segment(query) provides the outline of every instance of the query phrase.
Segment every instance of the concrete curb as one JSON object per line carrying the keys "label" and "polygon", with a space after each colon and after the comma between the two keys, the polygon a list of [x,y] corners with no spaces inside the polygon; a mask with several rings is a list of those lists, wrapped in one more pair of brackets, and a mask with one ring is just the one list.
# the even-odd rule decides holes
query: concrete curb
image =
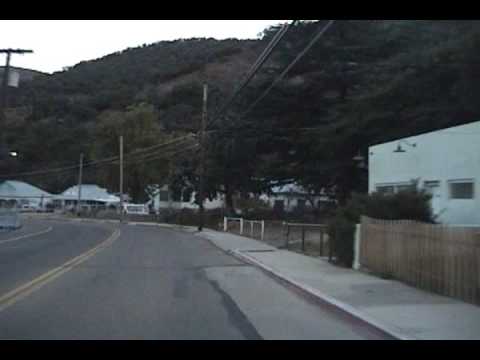
{"label": "concrete curb", "polygon": [[266,271],[274,276],[283,280],[301,290],[308,293],[322,301],[334,306],[355,317],[388,334],[399,340],[419,340],[417,338],[400,333],[396,330],[387,325],[381,323],[350,305],[340,301],[330,296],[325,294],[318,290],[290,278],[273,269],[256,259],[246,254],[239,250],[228,250],[227,252]]}

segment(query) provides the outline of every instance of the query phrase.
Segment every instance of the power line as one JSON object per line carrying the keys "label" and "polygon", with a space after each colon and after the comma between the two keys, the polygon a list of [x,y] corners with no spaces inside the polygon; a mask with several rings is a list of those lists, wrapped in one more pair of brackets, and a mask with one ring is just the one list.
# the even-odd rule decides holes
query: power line
{"label": "power line", "polygon": [[237,97],[239,94],[250,82],[263,65],[268,59],[273,51],[278,45],[289,29],[293,25],[295,25],[298,20],[294,20],[289,24],[284,24],[280,30],[276,33],[270,42],[257,59],[246,74],[242,82],[236,89],[232,95],[212,118],[210,125],[217,121],[223,113],[224,113]]}
{"label": "power line", "polygon": [[241,119],[247,114],[264,98],[265,98],[272,89],[274,87],[278,84],[291,69],[295,65],[311,48],[330,27],[336,20],[330,20],[325,26],[321,27],[308,44],[296,57],[284,70],[273,82],[260,96],[256,101],[254,101],[240,117]]}
{"label": "power line", "polygon": [[193,145],[180,149],[179,150],[169,154],[164,154],[166,153],[160,154],[153,154],[148,157],[146,157],[142,159],[142,163],[146,163],[155,160],[162,159],[170,157],[173,157],[177,155],[199,147],[199,144],[193,144]]}
{"label": "power line", "polygon": [[[39,175],[53,173],[60,173],[64,171],[74,170],[78,169],[79,165],[74,165],[70,166],[51,169],[30,172],[0,175],[0,178],[9,178],[22,176],[26,176]],[[149,147],[137,150],[130,153],[124,156],[130,158],[143,153],[148,151],[152,151],[152,149],[158,149],[162,147],[185,141],[185,139],[193,135],[188,135],[166,142]],[[114,162],[118,160],[120,156],[113,156],[111,157],[105,158],[93,161],[83,164],[83,168],[101,164]]]}
{"label": "power line", "polygon": [[[136,159],[130,159],[130,161],[125,163],[130,164],[134,161],[140,161],[140,160],[144,163],[154,160],[157,160],[163,158],[167,158],[171,156],[175,156],[179,154],[198,147],[198,144],[194,144],[185,148],[168,150],[171,152],[166,152],[159,154],[158,153],[144,154],[143,157]],[[29,177],[29,178],[33,177],[37,179],[46,179],[58,177],[63,176],[63,177],[68,176],[75,176],[78,166],[75,168],[63,169],[62,171],[46,173],[38,174],[17,176],[20,178]],[[100,165],[118,165],[118,159],[107,163],[97,164],[88,168],[84,169],[84,173],[89,171]]]}

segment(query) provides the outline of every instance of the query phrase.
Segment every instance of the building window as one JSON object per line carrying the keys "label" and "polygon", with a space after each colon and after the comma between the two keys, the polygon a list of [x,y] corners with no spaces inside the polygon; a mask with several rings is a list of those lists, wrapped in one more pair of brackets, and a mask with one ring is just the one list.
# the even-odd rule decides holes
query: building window
{"label": "building window", "polygon": [[473,199],[474,197],[474,185],[473,181],[469,180],[466,180],[462,181],[452,181],[449,183],[450,193],[450,199]]}
{"label": "building window", "polygon": [[159,197],[160,201],[169,201],[169,192],[165,190],[161,190],[159,193]]}
{"label": "building window", "polygon": [[390,194],[394,194],[395,191],[394,186],[376,186],[376,190],[377,192],[385,195]]}
{"label": "building window", "polygon": [[409,191],[414,191],[415,189],[415,185],[410,184],[408,185],[397,185],[395,191],[396,193],[400,192]]}
{"label": "building window", "polygon": [[409,191],[414,191],[416,188],[415,184],[407,183],[400,184],[382,185],[377,185],[375,190],[379,193],[386,195],[392,195],[400,192]]}
{"label": "building window", "polygon": [[440,186],[440,181],[436,180],[432,181],[425,181],[424,183],[424,187],[429,188],[437,187]]}

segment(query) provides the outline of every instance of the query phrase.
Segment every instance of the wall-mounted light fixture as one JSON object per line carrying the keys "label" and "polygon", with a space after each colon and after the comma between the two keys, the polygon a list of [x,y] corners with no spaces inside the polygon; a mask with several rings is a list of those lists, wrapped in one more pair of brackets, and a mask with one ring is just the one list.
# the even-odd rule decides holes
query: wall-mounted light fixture
{"label": "wall-mounted light fixture", "polygon": [[362,155],[361,155],[360,151],[359,151],[356,156],[355,156],[351,159],[357,163],[357,167],[362,169],[366,169],[367,167],[367,165],[365,161],[365,157]]}
{"label": "wall-mounted light fixture", "polygon": [[396,150],[392,151],[395,153],[403,153],[407,151],[402,148],[401,144],[404,143],[409,146],[414,148],[416,147],[416,143],[409,143],[408,141],[404,140],[400,140],[397,146]]}

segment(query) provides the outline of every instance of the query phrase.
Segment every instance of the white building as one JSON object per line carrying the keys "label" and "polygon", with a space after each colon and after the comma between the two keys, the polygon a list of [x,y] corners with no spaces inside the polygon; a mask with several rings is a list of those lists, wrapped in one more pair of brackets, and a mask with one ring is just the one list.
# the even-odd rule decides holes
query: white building
{"label": "white building", "polygon": [[[119,204],[120,200],[119,197],[114,195],[110,193],[105,189],[93,184],[85,184],[81,186],[81,203],[88,205],[106,205],[106,206]],[[63,208],[67,207],[72,207],[76,205],[78,201],[78,195],[79,189],[78,185],[70,187],[61,194],[55,196],[55,202]]]}
{"label": "white building", "polygon": [[260,196],[260,200],[267,202],[271,208],[289,212],[297,209],[301,210],[309,208],[318,207],[323,203],[331,202],[328,196],[321,194],[312,194],[297,184],[292,183],[281,186],[276,186],[272,188],[272,194],[263,194]]}
{"label": "white building", "polygon": [[19,206],[27,206],[38,209],[43,208],[52,201],[54,195],[51,194],[37,187],[21,181],[11,180],[0,182],[0,201],[4,202],[6,201],[13,202]]}
{"label": "white building", "polygon": [[390,193],[410,187],[413,180],[417,180],[419,187],[427,190],[432,196],[432,210],[438,221],[447,224],[480,225],[480,121],[464,125],[444,129],[402,139],[370,147],[369,152],[369,192],[379,191]]}
{"label": "white building", "polygon": [[[162,209],[172,209],[176,210],[185,209],[198,209],[199,207],[195,202],[195,192],[192,192],[190,196],[189,195],[187,200],[182,192],[179,199],[174,199],[173,194],[168,190],[168,185],[164,185],[156,190],[152,196],[149,202],[155,211],[156,213]],[[224,203],[223,196],[219,195],[216,199],[210,200],[207,198],[204,203],[204,208],[208,210],[216,209],[224,207]]]}

